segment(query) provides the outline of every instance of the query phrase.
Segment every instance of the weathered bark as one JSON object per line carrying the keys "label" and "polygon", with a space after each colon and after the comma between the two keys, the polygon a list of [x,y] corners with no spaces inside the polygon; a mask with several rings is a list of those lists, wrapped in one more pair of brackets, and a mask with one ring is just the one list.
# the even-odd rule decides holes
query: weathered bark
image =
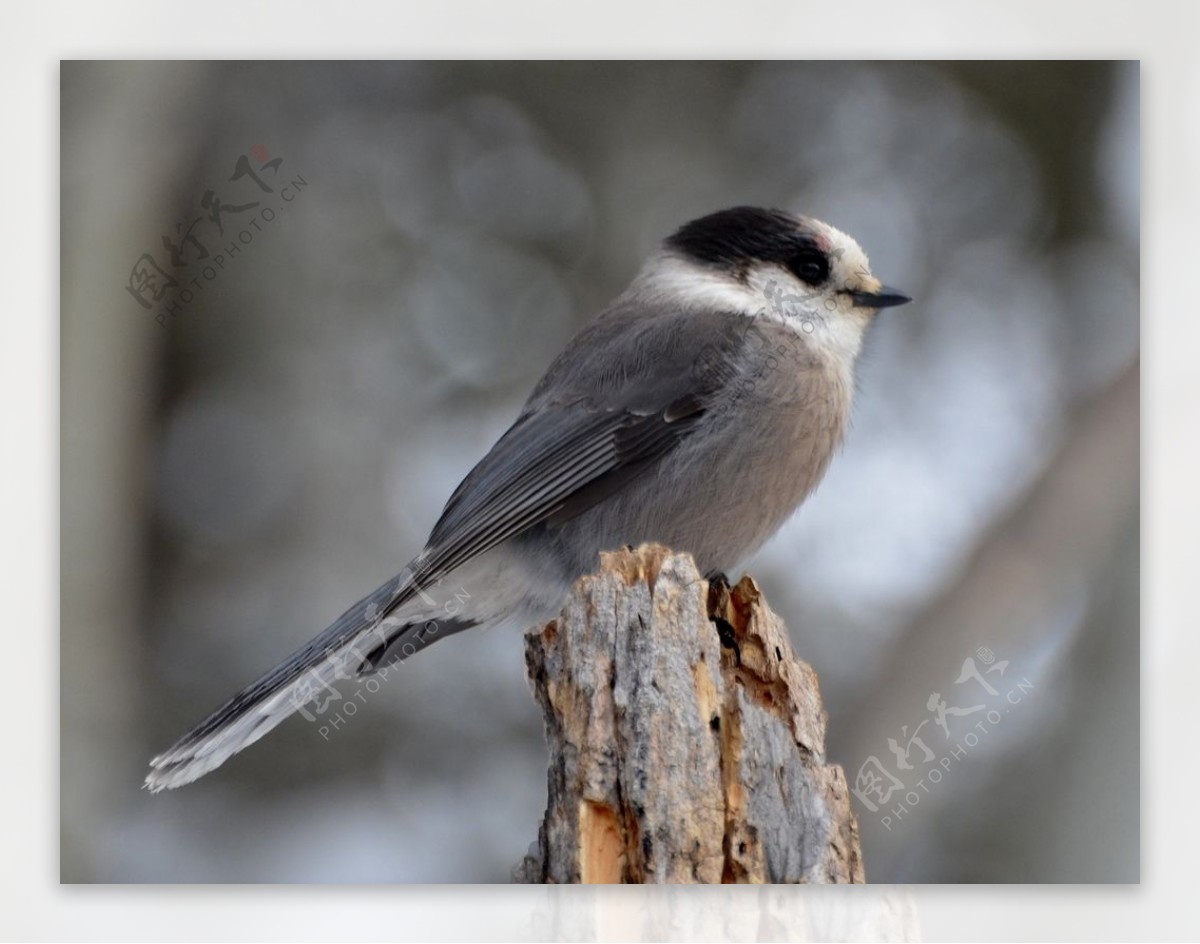
{"label": "weathered bark", "polygon": [[550,756],[547,808],[535,847],[513,873],[516,881],[565,883],[658,882],[800,882],[845,883],[865,881],[856,825],[842,768],[824,762],[825,715],[814,670],[793,656],[786,629],[748,576],[733,588],[703,580],[690,557],[654,545],[606,555],[600,572],[579,581],[558,620],[525,637],[529,677],[544,713]]}

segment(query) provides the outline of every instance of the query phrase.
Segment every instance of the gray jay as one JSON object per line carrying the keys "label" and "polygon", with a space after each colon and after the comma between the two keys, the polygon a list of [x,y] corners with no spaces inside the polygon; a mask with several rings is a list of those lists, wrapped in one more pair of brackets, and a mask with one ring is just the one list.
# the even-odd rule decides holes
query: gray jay
{"label": "gray jay", "polygon": [[690,222],[666,239],[626,290],[576,335],[537,383],[515,422],[453,492],[421,553],[393,578],[352,606],[314,639],[230,700],[153,761],[145,784],[153,791],[183,786],[217,767],[318,696],[335,681],[380,671],[444,637],[481,625],[508,622],[529,626],[554,618],[574,580],[596,569],[601,551],[653,541],[692,555],[702,573],[730,571],[781,526],[819,482],[847,427],[854,388],[854,364],[877,310],[910,301],[874,278],[856,240],[820,221],[773,210],[737,206]]}

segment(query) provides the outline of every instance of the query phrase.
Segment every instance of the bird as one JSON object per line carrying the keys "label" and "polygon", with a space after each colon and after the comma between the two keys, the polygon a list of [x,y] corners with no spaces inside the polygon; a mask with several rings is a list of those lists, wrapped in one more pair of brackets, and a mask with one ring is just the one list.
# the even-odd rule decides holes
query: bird
{"label": "bird", "polygon": [[453,491],[423,548],[398,574],[348,608],[321,633],[225,703],[151,762],[144,786],[154,793],[192,783],[262,737],[338,681],[385,672],[441,639],[476,627],[508,622],[533,627],[554,618],[575,580],[597,569],[601,552],[652,542],[691,554],[702,574],[728,573],[784,524],[815,488],[845,437],[855,394],[855,364],[878,312],[912,300],[873,276],[865,253],[854,239],[823,221],[781,210],[737,205],[687,222],[662,241],[624,291],[575,335],[535,385],[515,421]]}

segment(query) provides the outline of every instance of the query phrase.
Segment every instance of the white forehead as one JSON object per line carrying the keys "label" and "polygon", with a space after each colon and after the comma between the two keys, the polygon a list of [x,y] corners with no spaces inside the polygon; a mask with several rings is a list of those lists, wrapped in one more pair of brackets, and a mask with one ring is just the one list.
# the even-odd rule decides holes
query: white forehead
{"label": "white forehead", "polygon": [[837,287],[853,286],[857,287],[864,281],[873,282],[867,255],[855,239],[842,231],[824,222],[810,217],[806,221],[821,243],[830,260],[831,280]]}

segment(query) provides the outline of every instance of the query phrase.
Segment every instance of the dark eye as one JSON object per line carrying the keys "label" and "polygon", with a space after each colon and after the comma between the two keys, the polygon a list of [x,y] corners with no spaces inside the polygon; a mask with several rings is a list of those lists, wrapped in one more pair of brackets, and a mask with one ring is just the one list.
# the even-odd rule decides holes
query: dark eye
{"label": "dark eye", "polygon": [[823,254],[815,250],[804,250],[791,259],[788,267],[799,279],[811,286],[818,286],[825,282],[829,275],[829,268],[828,261]]}

